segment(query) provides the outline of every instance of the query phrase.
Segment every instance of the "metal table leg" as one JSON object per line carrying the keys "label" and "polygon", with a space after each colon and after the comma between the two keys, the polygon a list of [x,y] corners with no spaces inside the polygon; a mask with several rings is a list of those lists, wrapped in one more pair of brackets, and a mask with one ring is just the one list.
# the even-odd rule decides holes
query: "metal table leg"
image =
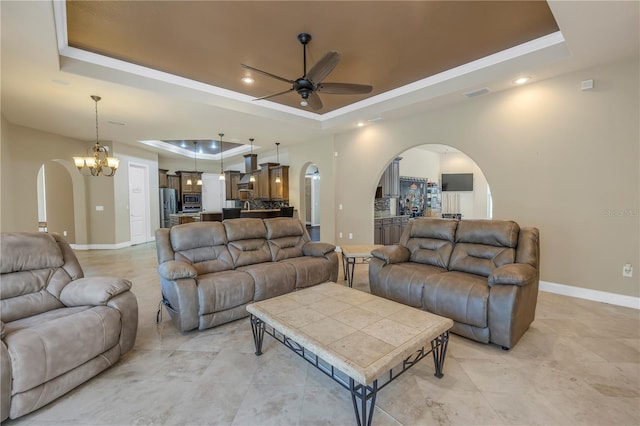
{"label": "metal table leg", "polygon": [[250,320],[254,342],[256,350],[255,355],[262,356],[262,346],[264,338],[265,324],[262,320],[255,316],[251,314]]}
{"label": "metal table leg", "polygon": [[[350,378],[349,381],[349,385],[356,418],[357,426],[370,426],[372,423],[372,418],[375,407],[375,402],[378,389],[378,380],[374,381],[372,386],[367,386],[360,384],[356,384],[355,380]],[[370,398],[371,402],[368,408],[367,406],[367,402]],[[357,399],[361,400],[359,408]]]}

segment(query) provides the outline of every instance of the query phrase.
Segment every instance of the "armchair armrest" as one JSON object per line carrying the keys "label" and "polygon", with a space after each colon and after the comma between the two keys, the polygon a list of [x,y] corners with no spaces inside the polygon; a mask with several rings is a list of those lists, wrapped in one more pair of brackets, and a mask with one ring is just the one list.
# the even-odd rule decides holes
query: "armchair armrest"
{"label": "armchair armrest", "polygon": [[307,256],[322,257],[331,252],[335,251],[335,246],[331,244],[327,243],[317,242],[308,242],[303,245],[302,250],[304,255]]}
{"label": "armchair armrest", "polygon": [[113,277],[87,277],[74,280],[65,286],[60,295],[60,300],[65,306],[105,305],[114,297],[129,290],[132,285],[130,281],[124,279]]}
{"label": "armchair armrest", "polygon": [[410,258],[410,251],[406,247],[398,245],[392,245],[381,247],[376,249],[371,252],[372,256],[383,261],[387,264],[399,263],[408,262]]}
{"label": "armchair armrest", "polygon": [[532,266],[528,264],[512,264],[504,265],[495,269],[488,277],[488,285],[491,287],[495,285],[510,285],[525,286],[533,283],[538,277],[538,271]]}
{"label": "armchair armrest", "polygon": [[178,261],[172,260],[163,263],[158,266],[158,271],[159,275],[163,278],[171,281],[186,278],[194,278],[198,276],[198,273],[194,266],[184,261]]}
{"label": "armchair armrest", "polygon": [[3,339],[4,339],[5,335],[5,323],[2,321],[0,321],[0,338]]}

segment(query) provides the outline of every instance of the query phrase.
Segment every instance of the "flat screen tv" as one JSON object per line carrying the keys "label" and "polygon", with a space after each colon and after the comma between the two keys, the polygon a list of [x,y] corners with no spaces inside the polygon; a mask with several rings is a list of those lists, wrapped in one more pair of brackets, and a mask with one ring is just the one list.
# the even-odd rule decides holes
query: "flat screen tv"
{"label": "flat screen tv", "polygon": [[458,174],[441,174],[442,191],[473,191],[473,173],[460,173]]}

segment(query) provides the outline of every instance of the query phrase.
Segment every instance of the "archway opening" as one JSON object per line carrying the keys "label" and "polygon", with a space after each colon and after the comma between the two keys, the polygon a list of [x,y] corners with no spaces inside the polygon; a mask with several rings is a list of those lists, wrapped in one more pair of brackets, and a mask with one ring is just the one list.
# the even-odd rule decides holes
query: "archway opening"
{"label": "archway opening", "polygon": [[316,164],[309,164],[306,168],[304,178],[305,217],[303,218],[312,241],[320,241],[320,173]]}
{"label": "archway opening", "polygon": [[62,234],[70,244],[76,243],[73,187],[72,178],[69,172],[65,166],[56,161],[48,161],[39,168],[37,182],[38,218],[38,230],[45,232],[56,232]]}
{"label": "archway opening", "polygon": [[374,244],[396,244],[399,240],[403,229],[411,218],[420,217],[429,217],[467,219],[490,219],[492,215],[492,203],[489,185],[484,174],[475,161],[462,152],[450,146],[435,144],[424,144],[409,149],[392,158],[388,166],[382,173],[378,186],[374,202]]}

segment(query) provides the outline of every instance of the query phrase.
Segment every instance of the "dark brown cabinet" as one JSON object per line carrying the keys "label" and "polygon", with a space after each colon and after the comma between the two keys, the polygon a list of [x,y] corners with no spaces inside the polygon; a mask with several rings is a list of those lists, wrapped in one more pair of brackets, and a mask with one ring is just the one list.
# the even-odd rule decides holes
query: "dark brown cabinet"
{"label": "dark brown cabinet", "polygon": [[271,184],[271,168],[280,165],[277,163],[260,163],[261,169],[254,174],[257,180],[254,185],[254,199],[270,200],[271,196],[270,188]]}
{"label": "dark brown cabinet", "polygon": [[180,179],[180,190],[181,194],[188,193],[201,193],[202,185],[198,185],[197,182],[201,178],[201,174],[198,172],[182,171],[178,171],[176,172]]}
{"label": "dark brown cabinet", "polygon": [[396,157],[387,168],[383,174],[380,181],[380,185],[382,188],[382,197],[392,197],[396,198],[400,196],[400,186],[399,167],[399,163],[402,158],[400,157]]}
{"label": "dark brown cabinet", "polygon": [[409,221],[409,216],[395,216],[397,217],[382,218],[374,219],[374,244],[391,245],[399,243],[401,236]]}
{"label": "dark brown cabinet", "polygon": [[289,193],[288,172],[289,166],[283,165],[276,166],[270,167],[270,200],[283,201],[289,199]]}
{"label": "dark brown cabinet", "polygon": [[159,188],[164,188],[168,187],[168,170],[166,169],[158,169],[159,183]]}
{"label": "dark brown cabinet", "polygon": [[225,176],[225,194],[226,200],[235,200],[239,199],[238,186],[241,177],[241,173],[238,171],[231,170],[224,172]]}

